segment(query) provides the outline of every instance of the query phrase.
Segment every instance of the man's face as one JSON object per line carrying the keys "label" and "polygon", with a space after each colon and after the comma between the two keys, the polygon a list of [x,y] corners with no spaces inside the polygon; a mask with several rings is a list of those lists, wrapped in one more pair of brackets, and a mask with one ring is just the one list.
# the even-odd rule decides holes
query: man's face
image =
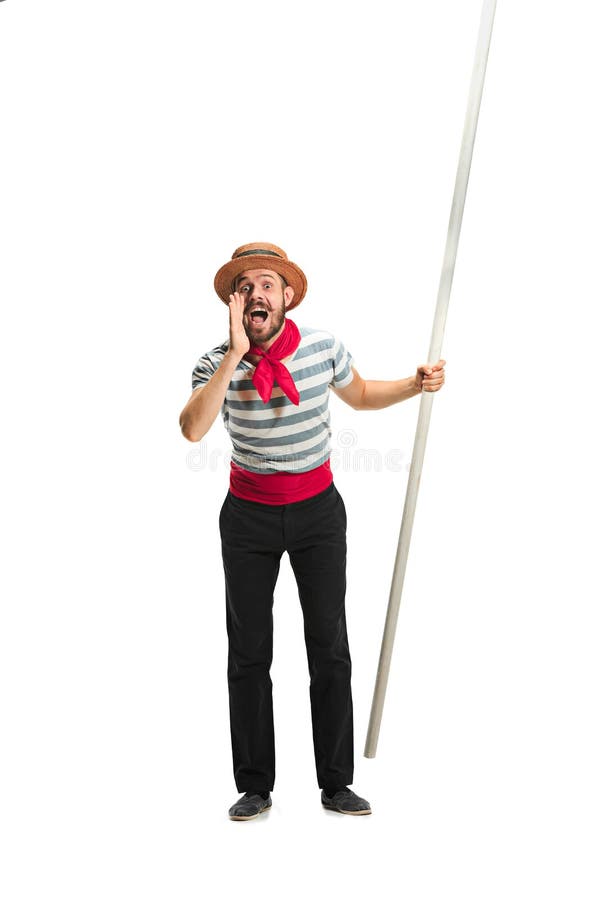
{"label": "man's face", "polygon": [[280,331],[284,324],[286,309],[291,302],[294,292],[291,287],[283,285],[279,275],[275,271],[264,269],[246,270],[237,277],[235,287],[244,299],[244,328],[251,342],[259,345],[268,342]]}

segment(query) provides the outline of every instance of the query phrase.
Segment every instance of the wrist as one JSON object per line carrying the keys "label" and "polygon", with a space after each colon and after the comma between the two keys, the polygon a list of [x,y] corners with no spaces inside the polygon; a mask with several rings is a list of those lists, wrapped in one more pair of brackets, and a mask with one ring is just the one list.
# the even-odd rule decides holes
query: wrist
{"label": "wrist", "polygon": [[409,378],[409,387],[410,391],[413,396],[421,393],[421,388],[418,383],[416,374]]}
{"label": "wrist", "polygon": [[243,358],[246,352],[235,351],[237,350],[230,348],[225,353],[224,359],[227,363],[235,368]]}

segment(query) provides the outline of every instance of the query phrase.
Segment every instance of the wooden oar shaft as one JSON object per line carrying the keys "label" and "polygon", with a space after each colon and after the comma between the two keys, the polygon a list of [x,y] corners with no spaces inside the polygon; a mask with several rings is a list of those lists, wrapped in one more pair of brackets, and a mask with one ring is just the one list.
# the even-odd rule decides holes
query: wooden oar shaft
{"label": "wooden oar shaft", "polygon": [[[434,364],[440,357],[460,234],[475,138],[495,13],[496,0],[484,0],[458,166],[430,344],[428,362]],[[434,393],[422,391],[404,507],[376,678],[364,754],[367,758],[373,758],[376,753],[403,585],[406,569],[417,499],[433,402]]]}

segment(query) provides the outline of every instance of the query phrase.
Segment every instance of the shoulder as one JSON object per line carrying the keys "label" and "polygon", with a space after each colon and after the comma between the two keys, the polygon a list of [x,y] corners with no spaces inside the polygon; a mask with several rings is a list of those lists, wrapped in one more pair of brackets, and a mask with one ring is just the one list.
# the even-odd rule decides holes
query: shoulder
{"label": "shoulder", "polygon": [[205,385],[217,371],[229,346],[229,340],[227,342],[211,349],[202,355],[197,361],[192,372],[192,390]]}
{"label": "shoulder", "polygon": [[342,364],[348,359],[352,360],[352,356],[347,349],[343,342],[335,335],[331,332],[325,329],[321,329],[301,327],[301,346],[305,352],[310,352],[319,353],[322,358],[329,358],[331,364],[337,367]]}
{"label": "shoulder", "polygon": [[218,366],[229,348],[229,339],[226,342],[211,349],[199,357],[197,365],[205,364]]}
{"label": "shoulder", "polygon": [[303,346],[313,346],[315,350],[332,349],[337,346],[339,346],[339,342],[332,333],[325,329],[316,328],[304,326],[299,326],[301,338],[301,342]]}

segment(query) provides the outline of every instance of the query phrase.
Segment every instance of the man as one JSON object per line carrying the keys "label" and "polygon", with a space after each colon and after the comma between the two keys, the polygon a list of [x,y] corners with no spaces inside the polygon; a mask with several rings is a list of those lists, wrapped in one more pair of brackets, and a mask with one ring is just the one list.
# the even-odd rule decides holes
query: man
{"label": "man", "polygon": [[220,411],[233,444],[229,489],[219,519],[226,592],[226,620],[229,648],[227,667],[234,777],[238,791],[245,794],[228,810],[231,820],[248,820],[269,809],[275,776],[275,758],[271,676],[273,625],[273,595],[282,555],[286,550],[297,582],[302,609],[309,671],[314,755],[323,807],[350,815],[371,814],[370,804],[347,787],[353,780],[353,713],[351,689],[351,665],[345,615],[346,563],[346,513],[343,500],[334,484],[329,462],[331,433],[328,400],[330,389],[355,409],[380,409],[419,394],[421,390],[438,391],[444,382],[444,361],[418,367],[414,376],[396,381],[366,381],[359,375],[345,346],[327,331],[298,326],[286,315],[304,299],[307,285],[304,273],[278,246],[262,242],[241,246],[215,276],[216,293],[229,307],[229,340],[202,356],[193,371],[191,396],[179,419],[183,434],[189,441],[201,441]]}

